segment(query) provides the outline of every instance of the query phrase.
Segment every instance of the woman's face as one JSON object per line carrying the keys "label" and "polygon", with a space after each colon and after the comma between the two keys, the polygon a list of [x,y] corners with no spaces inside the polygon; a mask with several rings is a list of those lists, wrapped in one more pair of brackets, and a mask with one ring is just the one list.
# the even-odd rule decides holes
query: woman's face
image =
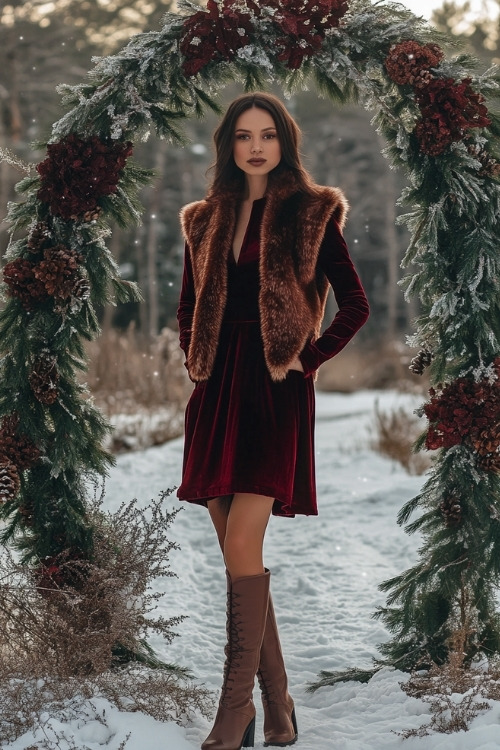
{"label": "woman's face", "polygon": [[255,106],[244,111],[238,118],[236,122],[234,139],[233,154],[236,165],[248,175],[266,175],[279,164],[281,157],[281,149],[274,120],[267,111]]}

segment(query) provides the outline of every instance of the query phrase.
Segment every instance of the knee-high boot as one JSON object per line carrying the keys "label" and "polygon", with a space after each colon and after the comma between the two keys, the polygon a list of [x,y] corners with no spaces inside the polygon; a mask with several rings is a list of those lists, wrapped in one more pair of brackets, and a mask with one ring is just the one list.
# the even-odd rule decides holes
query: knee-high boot
{"label": "knee-high boot", "polygon": [[295,714],[294,703],[288,692],[288,683],[271,595],[269,599],[266,626],[260,654],[260,661],[257,674],[262,694],[262,702],[264,710],[264,747],[273,746],[285,747],[295,743],[297,739],[297,726]]}
{"label": "knee-high boot", "polygon": [[239,750],[243,747],[254,747],[255,708],[252,698],[252,694],[256,673],[259,665],[260,653],[266,623],[269,592],[269,570],[262,574],[231,580],[228,573],[227,630],[226,660],[224,670],[224,677],[219,706],[212,731],[202,745],[200,750]]}

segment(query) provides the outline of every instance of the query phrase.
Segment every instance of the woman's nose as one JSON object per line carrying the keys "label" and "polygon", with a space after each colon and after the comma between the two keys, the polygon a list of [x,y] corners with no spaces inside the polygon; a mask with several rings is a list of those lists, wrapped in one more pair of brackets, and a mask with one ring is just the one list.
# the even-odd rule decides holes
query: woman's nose
{"label": "woman's nose", "polygon": [[254,152],[258,152],[262,151],[262,147],[260,143],[255,142],[252,144],[251,151]]}

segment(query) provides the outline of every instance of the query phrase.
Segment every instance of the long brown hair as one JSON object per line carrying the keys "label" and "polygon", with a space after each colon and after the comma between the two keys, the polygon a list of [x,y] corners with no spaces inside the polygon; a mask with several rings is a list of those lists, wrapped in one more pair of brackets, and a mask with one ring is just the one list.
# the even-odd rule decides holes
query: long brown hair
{"label": "long brown hair", "polygon": [[254,106],[267,111],[274,121],[281,150],[281,161],[269,174],[270,183],[277,177],[290,172],[293,176],[299,188],[308,193],[313,180],[302,165],[299,150],[301,139],[301,132],[297,124],[280,100],[274,95],[262,92],[257,92],[242,95],[233,101],[228,108],[213,136],[216,150],[216,160],[213,166],[214,176],[208,197],[213,197],[229,188],[242,191],[245,184],[245,174],[235,163],[233,155],[236,122],[241,114]]}

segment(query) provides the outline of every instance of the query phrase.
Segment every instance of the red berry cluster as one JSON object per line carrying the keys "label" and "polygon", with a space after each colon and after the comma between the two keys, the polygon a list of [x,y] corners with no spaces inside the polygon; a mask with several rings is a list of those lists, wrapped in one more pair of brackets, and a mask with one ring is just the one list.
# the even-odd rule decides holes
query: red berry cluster
{"label": "red berry cluster", "polygon": [[49,144],[47,148],[48,156],[44,161],[37,165],[37,170],[41,176],[41,186],[38,192],[38,198],[49,205],[52,214],[67,220],[76,220],[98,208],[98,199],[115,191],[127,158],[132,154],[132,143],[106,142],[95,136],[84,140],[72,132],[57,143]]}

